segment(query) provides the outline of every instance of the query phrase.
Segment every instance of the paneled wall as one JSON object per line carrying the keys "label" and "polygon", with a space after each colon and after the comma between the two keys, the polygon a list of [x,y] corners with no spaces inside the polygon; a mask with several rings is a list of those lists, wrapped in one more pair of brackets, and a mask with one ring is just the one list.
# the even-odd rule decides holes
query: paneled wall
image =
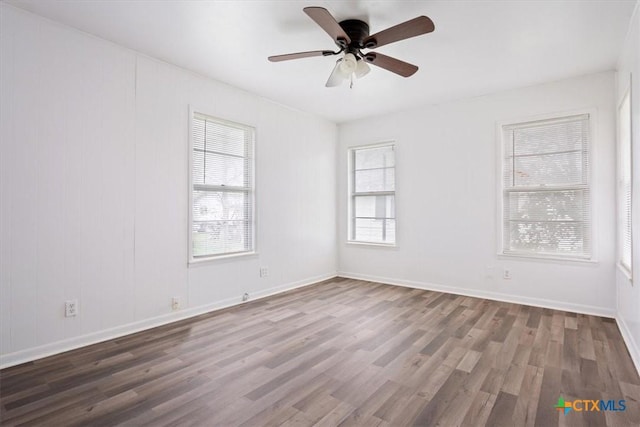
{"label": "paneled wall", "polygon": [[[335,236],[335,168],[336,126],[330,122],[283,106],[2,4],[1,10],[1,140],[0,365],[7,365],[238,302],[244,292],[256,297],[336,275]],[[188,172],[188,123],[189,105],[204,113],[256,127],[257,255],[192,266],[187,266]],[[79,316],[64,318],[64,300],[79,299]],[[182,310],[171,312],[171,298],[181,299]],[[260,266],[269,268],[269,277],[259,277]]]}
{"label": "paneled wall", "polygon": [[629,281],[625,274],[620,270],[616,268],[616,279],[618,299],[617,314],[619,324],[637,368],[640,372],[640,147],[640,3],[638,1],[618,64],[616,107],[620,102],[627,89],[631,86],[632,135],[633,200],[632,214],[633,234],[633,263],[634,275],[633,282]]}
{"label": "paneled wall", "polygon": [[[614,270],[615,236],[615,181],[614,72],[597,74],[357,121],[339,126],[338,182],[340,274],[347,276],[570,310],[614,316],[615,307]],[[594,262],[565,262],[498,256],[498,232],[499,222],[497,201],[501,196],[498,179],[501,175],[497,126],[499,122],[518,121],[547,114],[574,112],[578,110],[593,111],[592,160],[592,182]],[[391,140],[396,141],[396,186],[397,248],[372,247],[347,243],[347,153],[348,147]],[[511,280],[502,279],[505,267],[511,272]]]}

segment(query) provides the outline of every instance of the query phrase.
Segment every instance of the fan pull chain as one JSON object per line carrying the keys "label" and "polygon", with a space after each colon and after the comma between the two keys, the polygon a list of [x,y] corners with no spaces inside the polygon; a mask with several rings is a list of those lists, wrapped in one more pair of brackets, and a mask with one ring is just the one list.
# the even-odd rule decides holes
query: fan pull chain
{"label": "fan pull chain", "polygon": [[350,78],[350,89],[353,89],[353,73],[351,73]]}

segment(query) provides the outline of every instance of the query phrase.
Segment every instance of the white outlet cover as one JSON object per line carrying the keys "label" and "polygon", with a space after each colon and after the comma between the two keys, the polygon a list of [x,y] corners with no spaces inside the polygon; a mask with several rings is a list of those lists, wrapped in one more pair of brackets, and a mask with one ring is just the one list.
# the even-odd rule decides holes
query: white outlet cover
{"label": "white outlet cover", "polygon": [[65,317],[73,317],[77,315],[78,311],[78,304],[77,300],[67,300],[69,301],[65,301]]}

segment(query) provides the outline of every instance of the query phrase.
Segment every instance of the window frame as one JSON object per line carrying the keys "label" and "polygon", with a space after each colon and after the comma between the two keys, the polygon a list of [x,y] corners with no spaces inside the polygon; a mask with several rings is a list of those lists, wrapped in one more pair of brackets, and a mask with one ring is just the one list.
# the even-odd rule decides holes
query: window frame
{"label": "window frame", "polygon": [[[633,226],[633,158],[633,121],[631,81],[619,101],[616,111],[616,143],[617,157],[616,180],[616,195],[617,217],[616,225],[617,243],[616,263],[618,267],[631,283],[633,283],[633,243],[634,239]],[[623,244],[624,230],[622,226],[623,207],[625,204],[622,193],[624,185],[624,175],[623,171],[624,163],[624,155],[621,137],[621,110],[625,102],[628,102],[629,148],[628,146],[629,166],[630,215],[631,219],[630,226],[630,252],[629,257],[630,265],[627,266],[623,261],[624,242]]]}
{"label": "window frame", "polygon": [[[387,248],[396,248],[398,243],[398,222],[396,209],[397,207],[397,176],[396,172],[397,164],[397,145],[395,140],[391,140],[382,142],[348,147],[347,152],[348,177],[347,182],[347,238],[346,243],[352,245],[358,245]],[[355,225],[355,197],[366,195],[375,195],[377,192],[380,195],[394,195],[394,211],[395,233],[395,238],[393,243],[379,242],[354,239]],[[392,147],[394,154],[394,191],[367,192],[366,194],[355,194],[355,152],[359,150],[373,149],[374,148]]]}
{"label": "window frame", "polygon": [[[256,128],[250,125],[204,113],[205,109],[198,108],[189,105],[188,130],[188,227],[187,231],[188,237],[188,266],[196,266],[218,260],[230,259],[257,255],[256,200]],[[193,253],[193,193],[195,189],[193,181],[194,155],[194,137],[193,132],[195,115],[203,116],[217,123],[251,131],[251,145],[248,155],[248,165],[250,169],[248,187],[230,187],[226,189],[220,187],[219,191],[235,192],[240,191],[246,191],[250,198],[249,223],[251,244],[248,250],[221,253],[195,257]]]}
{"label": "window frame", "polygon": [[[596,167],[593,160],[597,136],[597,110],[593,107],[584,109],[572,110],[527,116],[495,122],[496,148],[496,227],[497,231],[496,254],[499,259],[521,259],[535,261],[557,263],[598,263],[598,245],[597,218],[595,207],[598,203],[598,196],[594,190],[594,183],[593,178]],[[504,128],[508,126],[554,120],[560,120],[574,116],[580,116],[587,115],[589,124],[589,137],[587,153],[587,159],[589,166],[586,185],[589,190],[590,204],[588,212],[590,217],[589,237],[591,244],[589,257],[579,256],[571,254],[564,255],[559,254],[528,252],[505,252],[504,243],[504,189],[504,163],[506,139],[504,133]]]}

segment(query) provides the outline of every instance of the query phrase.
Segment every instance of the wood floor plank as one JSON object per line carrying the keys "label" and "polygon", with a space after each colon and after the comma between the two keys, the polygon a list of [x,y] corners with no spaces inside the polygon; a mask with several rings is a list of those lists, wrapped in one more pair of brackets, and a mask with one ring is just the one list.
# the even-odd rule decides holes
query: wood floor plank
{"label": "wood floor plank", "polygon": [[[640,380],[616,324],[612,319],[350,279],[336,278],[310,286],[39,360],[0,371],[0,423],[4,426],[30,425],[75,426],[95,425],[150,426],[255,426],[260,425],[395,426],[422,425],[461,426],[492,426],[507,425],[551,427],[585,425],[640,426]],[[626,411],[573,411],[562,415],[555,407],[557,398],[626,401]]]}
{"label": "wood floor plank", "polygon": [[483,426],[485,425],[495,403],[497,396],[481,391],[475,393],[475,397],[463,420],[461,425],[466,427]]}
{"label": "wood floor plank", "polygon": [[434,425],[437,421],[442,416],[449,405],[453,401],[466,377],[468,373],[458,370],[454,370],[430,400],[428,404],[422,410],[414,422],[417,425],[423,425],[425,426]]}
{"label": "wood floor plank", "polygon": [[521,389],[518,393],[518,399],[515,406],[513,416],[514,425],[530,427],[534,425],[543,377],[544,369],[527,364],[521,385]]}
{"label": "wood floor plank", "polygon": [[515,407],[517,401],[517,397],[511,394],[502,391],[497,394],[496,400],[487,420],[486,424],[490,426],[501,427],[508,427],[513,425],[513,421],[512,417]]}
{"label": "wood floor plank", "polygon": [[[561,369],[554,366],[549,366],[544,369],[542,382],[540,390],[540,395],[538,402],[535,419],[535,426],[541,427],[558,425],[559,417],[559,412],[553,407],[561,396]],[[554,408],[553,412],[549,408]]]}
{"label": "wood floor plank", "polygon": [[522,345],[518,345],[510,366],[505,376],[505,379],[500,390],[517,396],[520,391],[523,379],[526,373],[526,369],[531,350],[531,348]]}

